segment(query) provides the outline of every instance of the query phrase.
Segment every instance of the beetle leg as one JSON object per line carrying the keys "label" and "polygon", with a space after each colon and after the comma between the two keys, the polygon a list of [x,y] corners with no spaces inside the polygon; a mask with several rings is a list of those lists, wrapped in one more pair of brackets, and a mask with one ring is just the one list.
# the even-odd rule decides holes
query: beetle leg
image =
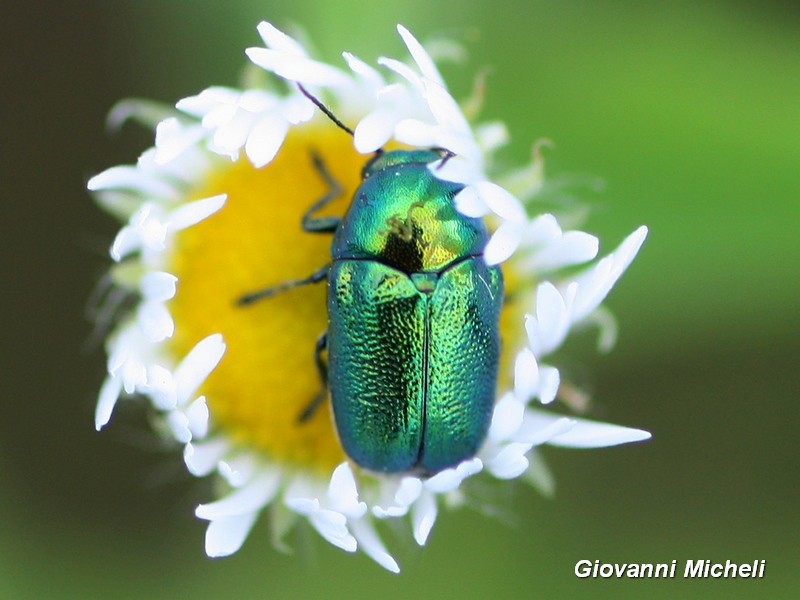
{"label": "beetle leg", "polygon": [[322,178],[328,187],[328,191],[309,208],[302,217],[302,227],[304,231],[311,233],[334,233],[342,219],[339,217],[314,217],[314,214],[341,195],[343,191],[342,186],[333,177],[326,168],[322,159],[316,152],[312,151],[311,155],[313,164],[315,168]]}
{"label": "beetle leg", "polygon": [[315,283],[325,280],[327,277],[330,265],[326,265],[306,278],[286,281],[271,287],[265,288],[248,293],[241,296],[235,301],[238,306],[245,306],[262,299],[271,297],[299,286]]}
{"label": "beetle leg", "polygon": [[298,422],[302,423],[310,419],[323,400],[327,389],[327,366],[322,357],[322,353],[327,347],[327,332],[323,332],[317,340],[315,348],[315,362],[322,386],[321,390],[301,412],[298,416]]}

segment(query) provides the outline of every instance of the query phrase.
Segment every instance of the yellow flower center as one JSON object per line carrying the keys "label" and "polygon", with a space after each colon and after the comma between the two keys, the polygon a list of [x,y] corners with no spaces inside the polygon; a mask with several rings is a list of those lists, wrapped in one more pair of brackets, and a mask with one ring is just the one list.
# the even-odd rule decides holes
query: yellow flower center
{"label": "yellow flower center", "polygon": [[[169,349],[179,361],[202,337],[221,332],[228,347],[222,361],[203,384],[215,430],[223,433],[236,444],[262,451],[269,459],[327,473],[344,458],[331,417],[329,403],[323,402],[308,420],[300,421],[299,417],[322,388],[314,359],[315,342],[327,325],[324,283],[296,287],[245,307],[236,306],[236,300],[244,294],[310,275],[330,261],[331,236],[303,232],[300,220],[309,207],[329,190],[312,163],[312,151],[317,153],[334,179],[340,183],[344,192],[323,214],[342,215],[360,182],[360,172],[367,158],[353,150],[351,138],[322,119],[306,126],[293,128],[273,163],[257,170],[245,158],[219,166],[191,196],[197,198],[227,193],[227,203],[217,214],[177,234],[167,268],[178,277],[177,294],[169,305],[176,327]],[[504,309],[502,324],[506,349],[515,349],[523,326],[518,309]],[[504,352],[501,386],[509,385],[509,352]]]}

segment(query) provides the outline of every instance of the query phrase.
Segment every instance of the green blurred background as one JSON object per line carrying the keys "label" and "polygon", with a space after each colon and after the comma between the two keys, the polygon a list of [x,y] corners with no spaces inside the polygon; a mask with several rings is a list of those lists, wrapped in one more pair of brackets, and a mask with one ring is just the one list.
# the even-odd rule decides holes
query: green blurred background
{"label": "green blurred background", "polygon": [[[2,175],[5,215],[2,226],[2,365],[0,413],[0,598],[354,598],[535,598],[797,598],[800,593],[798,402],[800,387],[800,272],[797,234],[800,222],[800,15],[796,4],[777,2],[550,2],[477,0],[397,3],[182,0],[7,3],[0,11],[2,55]],[[117,99],[134,96],[172,102],[212,84],[235,84],[260,19],[305,26],[321,55],[335,61],[344,48],[366,59],[403,53],[393,25],[401,21],[423,40],[441,32],[466,42],[471,61],[446,72],[457,95],[465,96],[476,68],[492,67],[484,117],[505,119],[514,139],[503,158],[518,164],[527,158],[532,140],[546,135],[557,144],[547,155],[549,175],[572,182],[569,192],[595,207],[585,228],[600,235],[606,252],[642,222],[652,231],[639,257],[609,299],[620,321],[620,343],[610,355],[597,356],[589,334],[571,341],[563,357],[595,392],[597,418],[648,428],[655,436],[648,444],[597,451],[545,450],[558,481],[555,500],[545,499],[524,485],[502,487],[499,520],[466,510],[444,515],[423,552],[387,533],[405,571],[393,577],[361,555],[349,557],[302,529],[290,540],[297,552],[289,557],[271,549],[263,523],[236,556],[212,561],[202,555],[203,524],[192,517],[193,506],[209,497],[208,485],[185,476],[177,451],[159,446],[147,429],[142,411],[125,405],[108,431],[94,433],[92,414],[105,360],[99,348],[85,349],[91,326],[82,318],[89,291],[108,264],[105,253],[117,225],[94,206],[83,186],[89,176],[113,164],[132,161],[152,140],[134,127],[110,137],[104,130],[104,115]],[[576,561],[662,562],[703,558],[744,562],[767,559],[764,580],[578,580],[572,572]]]}

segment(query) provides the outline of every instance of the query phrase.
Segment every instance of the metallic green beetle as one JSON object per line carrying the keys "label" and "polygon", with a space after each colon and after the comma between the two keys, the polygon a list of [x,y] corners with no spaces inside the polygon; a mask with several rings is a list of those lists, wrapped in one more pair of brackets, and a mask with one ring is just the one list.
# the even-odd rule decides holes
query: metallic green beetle
{"label": "metallic green beetle", "polygon": [[[493,413],[500,346],[498,322],[503,300],[503,284],[500,268],[486,265],[482,254],[489,235],[483,222],[457,212],[452,199],[464,186],[437,178],[431,169],[452,155],[439,150],[380,151],[363,167],[363,180],[343,218],[312,216],[341,192],[317,157],[314,163],[331,188],[302,218],[305,231],[333,233],[332,262],[309,277],[243,296],[241,305],[298,285],[327,280],[328,331],[319,338],[315,357],[323,384],[329,388],[339,439],[347,455],[360,466],[373,471],[433,474],[474,456],[485,438]],[[324,390],[301,415],[301,421],[308,417],[324,396]],[[328,364],[321,357],[327,346]]]}
{"label": "metallic green beetle", "polygon": [[498,267],[487,267],[481,254],[488,238],[484,222],[457,213],[452,200],[463,186],[437,179],[428,165],[443,158],[435,151],[393,151],[376,156],[363,170],[364,179],[334,236],[332,247],[333,262],[328,277],[328,378],[336,424],[343,450],[358,464],[372,470],[438,472],[474,455],[485,438],[494,405],[499,349],[498,320],[503,297],[502,278]]}

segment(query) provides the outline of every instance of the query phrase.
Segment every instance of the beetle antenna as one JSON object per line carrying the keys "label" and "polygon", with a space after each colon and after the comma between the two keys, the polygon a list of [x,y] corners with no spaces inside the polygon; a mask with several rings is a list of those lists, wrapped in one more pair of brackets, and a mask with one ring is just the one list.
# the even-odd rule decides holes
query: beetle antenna
{"label": "beetle antenna", "polygon": [[320,100],[313,95],[301,84],[297,82],[297,85],[301,93],[309,99],[318,108],[336,125],[350,135],[354,137],[354,131],[338,119],[328,107],[323,104]]}
{"label": "beetle antenna", "polygon": [[442,148],[440,149],[443,154],[441,159],[439,163],[436,167],[437,170],[442,169],[450,159],[456,156],[456,154],[450,150]]}

